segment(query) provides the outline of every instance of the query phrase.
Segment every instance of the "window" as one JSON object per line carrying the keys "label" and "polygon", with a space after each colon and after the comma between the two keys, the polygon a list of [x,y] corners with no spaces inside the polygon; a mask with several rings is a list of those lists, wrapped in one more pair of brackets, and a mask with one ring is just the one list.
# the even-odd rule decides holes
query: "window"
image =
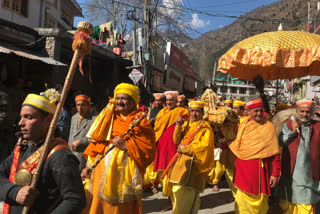
{"label": "window", "polygon": [[28,0],[3,0],[2,5],[3,8],[7,9],[16,13],[19,15],[23,15],[23,16],[27,17],[28,7]]}
{"label": "window", "polygon": [[227,88],[229,87],[225,86],[221,86],[221,93],[227,93]]}
{"label": "window", "polygon": [[250,92],[249,90],[250,95],[255,95],[256,94],[256,90],[254,88],[250,88]]}
{"label": "window", "polygon": [[231,92],[229,93],[236,94],[237,94],[237,87],[231,87]]}
{"label": "window", "polygon": [[246,90],[247,92],[246,88],[239,88],[239,94],[246,94]]}

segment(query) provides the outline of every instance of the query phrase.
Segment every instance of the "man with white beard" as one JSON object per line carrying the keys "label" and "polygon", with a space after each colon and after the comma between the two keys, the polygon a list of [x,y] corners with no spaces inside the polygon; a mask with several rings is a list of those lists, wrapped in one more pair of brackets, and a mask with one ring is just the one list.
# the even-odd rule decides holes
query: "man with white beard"
{"label": "man with white beard", "polygon": [[286,121],[279,136],[279,144],[283,147],[282,158],[282,175],[280,181],[280,192],[281,194],[280,207],[283,213],[287,214],[300,213],[306,214],[317,213],[315,205],[320,202],[320,153],[320,122],[312,119],[314,108],[314,103],[306,98],[297,102],[297,109],[298,119],[292,118]]}

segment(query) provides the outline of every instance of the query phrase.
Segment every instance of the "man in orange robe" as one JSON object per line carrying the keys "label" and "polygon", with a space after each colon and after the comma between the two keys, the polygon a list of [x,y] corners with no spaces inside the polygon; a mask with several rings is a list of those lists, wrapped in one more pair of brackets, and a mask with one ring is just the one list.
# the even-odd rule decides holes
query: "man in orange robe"
{"label": "man in orange robe", "polygon": [[263,116],[263,106],[262,99],[255,99],[247,102],[247,107],[249,110],[249,116],[243,119],[240,123],[236,139],[228,146],[237,157],[235,168],[234,183],[237,188],[235,203],[236,213],[254,213],[258,214],[267,213],[268,209],[268,197],[270,194],[270,187],[274,187],[278,182],[280,174],[280,159],[278,142],[273,125]]}
{"label": "man in orange robe", "polygon": [[177,146],[173,140],[173,135],[175,127],[175,123],[178,118],[182,117],[186,118],[189,117],[189,113],[188,109],[181,107],[176,107],[177,101],[177,97],[179,93],[176,91],[167,91],[163,94],[166,96],[166,107],[161,110],[158,114],[156,118],[155,125],[154,129],[156,138],[157,146],[157,151],[154,163],[154,172],[160,172],[164,171],[172,158],[176,154]]}
{"label": "man in orange robe", "polygon": [[[88,178],[91,170],[91,176],[86,186],[87,190],[87,206],[83,213],[118,213],[133,214],[142,213],[141,200],[141,194],[143,183],[143,177],[146,168],[153,160],[155,153],[155,137],[154,132],[148,120],[144,118],[137,108],[139,101],[139,95],[138,88],[130,84],[122,83],[115,88],[114,94],[115,100],[111,99],[107,107],[100,113],[88,132],[87,136],[92,142],[84,152],[84,156],[88,158],[87,167],[83,170],[82,177]],[[140,119],[140,124],[133,125],[136,120]],[[127,134],[124,133],[132,127],[132,131]],[[106,155],[102,159],[102,153]],[[100,158],[101,162],[97,162]]]}

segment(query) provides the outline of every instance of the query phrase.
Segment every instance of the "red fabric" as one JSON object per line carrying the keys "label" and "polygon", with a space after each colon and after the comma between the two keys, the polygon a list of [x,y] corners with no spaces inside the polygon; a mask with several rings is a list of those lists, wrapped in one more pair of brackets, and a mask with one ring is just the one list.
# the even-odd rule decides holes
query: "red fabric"
{"label": "red fabric", "polygon": [[270,182],[270,176],[279,177],[280,175],[280,155],[278,154],[267,158],[265,158],[260,161],[260,159],[244,160],[237,158],[235,168],[234,184],[241,190],[249,194],[256,195],[263,194],[267,195],[271,195]]}
{"label": "red fabric", "polygon": [[143,112],[148,113],[148,107],[144,105],[139,105],[139,110],[141,110]]}
{"label": "red fabric", "polygon": [[[17,168],[21,152],[21,148],[20,146],[16,146],[14,150],[13,162],[12,163],[10,171],[9,180],[10,182],[14,183],[14,178],[16,174],[17,170]],[[10,212],[10,205],[6,203],[4,203],[3,208],[3,214],[9,214]]]}
{"label": "red fabric", "polygon": [[[310,165],[312,177],[313,179],[320,180],[320,126],[320,122],[312,120],[310,126],[310,141],[309,145],[310,157]],[[283,175],[287,176],[291,176],[294,168],[295,163],[301,136],[299,132],[297,136],[289,145],[289,146],[283,148],[282,157],[282,161],[281,159],[282,165]],[[286,124],[290,130],[291,128],[292,130],[292,121],[287,119]]]}
{"label": "red fabric", "polygon": [[247,108],[250,109],[257,108],[258,107],[262,107],[263,105],[263,103],[254,103],[256,104],[248,105],[247,104]]}
{"label": "red fabric", "polygon": [[174,124],[167,128],[166,130],[159,140],[158,143],[156,155],[154,163],[154,171],[156,172],[165,170],[169,163],[176,153],[177,147],[173,140],[173,135],[175,128],[176,124]]}

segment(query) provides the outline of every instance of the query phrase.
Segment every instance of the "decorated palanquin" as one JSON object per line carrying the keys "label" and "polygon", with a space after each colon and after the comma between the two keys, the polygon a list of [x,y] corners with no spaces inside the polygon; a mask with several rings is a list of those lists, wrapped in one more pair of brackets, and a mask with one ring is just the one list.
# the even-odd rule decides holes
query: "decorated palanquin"
{"label": "decorated palanquin", "polygon": [[218,139],[225,139],[225,143],[231,141],[235,139],[237,134],[237,129],[239,120],[239,116],[230,108],[224,105],[220,100],[212,89],[207,89],[202,96],[201,100],[207,103],[207,105],[204,110],[205,111],[204,118],[209,121],[214,131],[215,141],[215,147],[221,147],[218,142]]}

